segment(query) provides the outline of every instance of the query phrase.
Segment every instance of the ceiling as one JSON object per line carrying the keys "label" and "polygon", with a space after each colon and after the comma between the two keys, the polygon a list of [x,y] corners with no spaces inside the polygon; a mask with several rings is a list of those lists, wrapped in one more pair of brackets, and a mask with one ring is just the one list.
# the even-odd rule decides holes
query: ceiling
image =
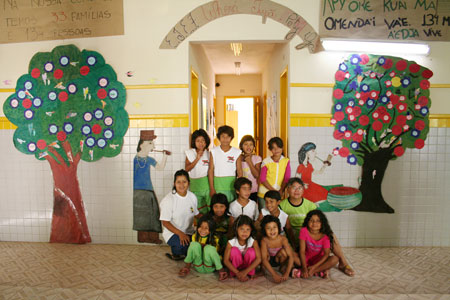
{"label": "ceiling", "polygon": [[274,49],[277,43],[242,43],[242,50],[239,56],[236,57],[230,47],[230,42],[222,42],[220,43],[202,43],[201,45],[204,50],[207,57],[215,74],[235,74],[235,62],[241,62],[241,74],[259,74],[263,73],[264,68]]}

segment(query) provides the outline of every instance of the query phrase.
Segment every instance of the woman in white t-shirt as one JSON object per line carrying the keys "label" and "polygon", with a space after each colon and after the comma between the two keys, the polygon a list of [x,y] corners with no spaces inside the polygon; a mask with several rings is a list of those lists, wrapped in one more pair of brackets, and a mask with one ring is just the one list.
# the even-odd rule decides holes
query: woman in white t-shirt
{"label": "woman in white t-shirt", "polygon": [[202,129],[198,129],[193,132],[191,136],[191,148],[185,151],[186,158],[185,161],[185,170],[188,171],[191,180],[190,185],[190,191],[196,195],[197,199],[199,213],[206,214],[209,210],[211,198],[210,197],[210,191],[208,179],[208,174],[210,154],[208,150],[207,150],[210,144],[210,139],[206,131]]}
{"label": "woman in white t-shirt", "polygon": [[194,232],[194,227],[193,225],[194,217],[199,214],[197,207],[197,199],[195,195],[189,191],[189,185],[190,181],[188,172],[184,170],[178,170],[174,176],[174,186],[171,193],[167,194],[160,203],[160,220],[163,226],[163,230],[162,234],[165,241],[171,248],[172,254],[166,252],[166,256],[174,260],[180,260],[185,258],[191,237]]}

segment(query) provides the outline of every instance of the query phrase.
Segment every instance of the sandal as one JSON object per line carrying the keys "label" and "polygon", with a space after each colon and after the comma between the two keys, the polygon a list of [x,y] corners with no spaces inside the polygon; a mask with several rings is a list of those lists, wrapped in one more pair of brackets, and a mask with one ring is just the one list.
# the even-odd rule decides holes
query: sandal
{"label": "sandal", "polygon": [[177,261],[183,260],[186,257],[183,255],[173,255],[169,253],[164,254],[167,255],[165,256],[172,260]]}
{"label": "sandal", "polygon": [[294,278],[300,278],[301,276],[301,270],[296,268],[293,268],[291,273],[291,277]]}
{"label": "sandal", "polygon": [[339,266],[338,269],[344,273],[346,275],[352,277],[354,276],[355,272],[350,266],[350,265],[346,264],[348,265],[342,266],[344,267]]}

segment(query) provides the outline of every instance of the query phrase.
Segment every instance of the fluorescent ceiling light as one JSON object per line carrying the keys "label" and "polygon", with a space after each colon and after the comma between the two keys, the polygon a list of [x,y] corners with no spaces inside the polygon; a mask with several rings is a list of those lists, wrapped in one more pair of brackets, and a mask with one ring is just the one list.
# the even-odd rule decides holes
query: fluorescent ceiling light
{"label": "fluorescent ceiling light", "polygon": [[380,54],[404,54],[427,55],[430,51],[428,44],[410,43],[384,42],[375,42],[357,41],[341,40],[323,39],[322,42],[323,46],[326,51],[353,52],[377,53]]}
{"label": "fluorescent ceiling light", "polygon": [[240,75],[241,73],[241,62],[236,62],[234,63],[235,65],[235,73],[236,75]]}

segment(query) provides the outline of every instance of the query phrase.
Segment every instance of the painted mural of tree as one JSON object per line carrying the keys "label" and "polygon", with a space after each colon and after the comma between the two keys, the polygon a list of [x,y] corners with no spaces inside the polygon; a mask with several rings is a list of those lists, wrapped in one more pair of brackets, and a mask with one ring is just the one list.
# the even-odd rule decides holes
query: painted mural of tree
{"label": "painted mural of tree", "polygon": [[86,220],[84,207],[77,177],[77,166],[80,161],[93,162],[103,157],[113,157],[120,153],[123,143],[123,137],[128,129],[129,119],[125,109],[126,91],[122,83],[118,82],[116,74],[110,65],[106,64],[104,58],[97,52],[85,50],[81,51],[74,45],[58,46],[50,52],[41,52],[34,55],[30,62],[28,73],[21,76],[17,81],[15,93],[9,96],[3,106],[4,113],[9,120],[18,127],[15,131],[13,138],[15,147],[24,154],[34,155],[37,159],[49,161],[54,181],[54,202],[50,242],[77,243],[87,243],[91,240]]}
{"label": "painted mural of tree", "polygon": [[338,150],[340,155],[347,158],[349,164],[357,164],[362,166],[362,180],[359,188],[362,194],[362,202],[354,209],[360,211],[394,213],[393,209],[384,201],[381,189],[381,185],[385,171],[390,160],[395,159],[403,155],[406,148],[422,149],[429,130],[429,111],[431,104],[429,96],[430,79],[433,75],[432,71],[411,61],[396,57],[353,54],[341,63],[335,75],[336,82],[333,91],[333,102],[331,123],[335,126],[334,138],[342,141],[342,147]]}

